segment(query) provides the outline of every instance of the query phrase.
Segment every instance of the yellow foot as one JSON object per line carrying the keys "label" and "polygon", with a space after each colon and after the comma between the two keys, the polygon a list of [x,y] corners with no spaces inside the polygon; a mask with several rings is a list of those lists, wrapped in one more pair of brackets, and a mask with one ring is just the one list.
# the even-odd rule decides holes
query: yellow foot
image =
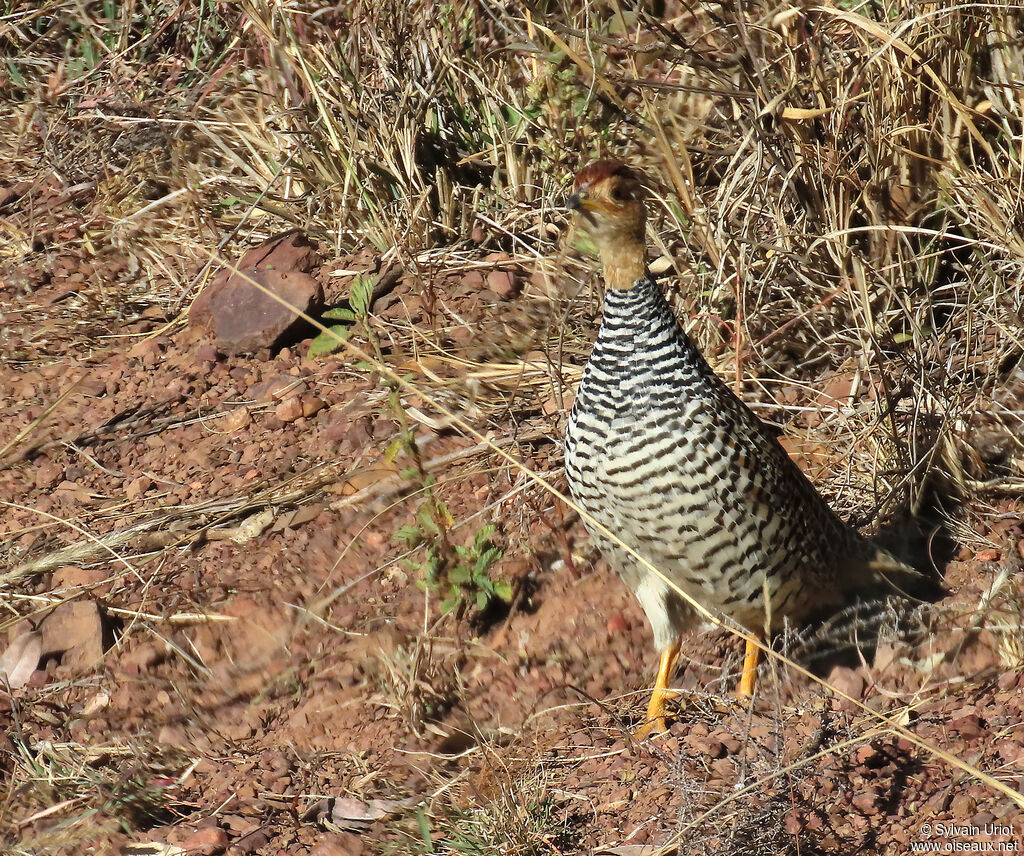
{"label": "yellow foot", "polygon": [[652,693],[651,701],[648,707],[646,721],[632,733],[634,738],[641,741],[667,733],[669,729],[667,723],[674,716],[666,709],[666,700],[678,696],[677,692],[656,686]]}
{"label": "yellow foot", "polygon": [[638,740],[645,740],[652,736],[659,735],[668,732],[667,719],[671,716],[666,709],[666,701],[678,694],[667,688],[680,650],[680,643],[678,639],[677,641],[662,651],[658,675],[650,699],[645,723],[634,732],[634,737]]}
{"label": "yellow foot", "polygon": [[[756,679],[760,649],[748,640],[745,644],[745,655],[743,669],[737,693],[737,701],[743,703],[749,703],[753,695]],[[756,635],[759,641],[763,640],[763,634],[757,633]]]}
{"label": "yellow foot", "polygon": [[665,717],[660,717],[653,720],[649,720],[644,724],[633,731],[633,737],[638,741],[645,741],[650,738],[654,738],[667,733],[668,729],[667,723]]}

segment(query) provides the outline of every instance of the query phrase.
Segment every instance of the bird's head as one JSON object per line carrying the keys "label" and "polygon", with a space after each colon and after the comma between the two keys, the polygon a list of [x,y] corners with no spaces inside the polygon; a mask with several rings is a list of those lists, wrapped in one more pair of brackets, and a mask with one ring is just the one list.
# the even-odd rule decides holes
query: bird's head
{"label": "bird's head", "polygon": [[606,243],[618,243],[624,240],[644,242],[646,191],[637,173],[620,162],[613,160],[599,160],[579,171],[575,178],[575,192],[567,202],[568,207],[576,211],[577,226],[591,236],[600,249]]}
{"label": "bird's head", "polygon": [[575,226],[591,238],[599,251],[604,265],[607,285],[614,288],[629,288],[646,273],[645,254],[646,191],[638,173],[616,160],[599,160],[579,171],[575,178],[575,192],[567,201],[567,206],[575,212]]}

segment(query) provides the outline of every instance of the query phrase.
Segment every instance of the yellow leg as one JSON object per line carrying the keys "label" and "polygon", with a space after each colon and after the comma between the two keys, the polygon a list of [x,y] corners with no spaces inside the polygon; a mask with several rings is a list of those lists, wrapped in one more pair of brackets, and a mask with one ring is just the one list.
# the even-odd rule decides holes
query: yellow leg
{"label": "yellow leg", "polygon": [[665,701],[676,694],[667,688],[670,681],[680,652],[681,640],[677,640],[662,651],[658,673],[648,706],[646,722],[633,734],[637,739],[642,740],[647,739],[653,733],[663,733],[667,731]]}
{"label": "yellow leg", "polygon": [[[742,701],[748,701],[753,695],[756,679],[760,649],[750,641],[745,642],[745,655],[743,669],[737,693],[737,700]],[[763,634],[754,633],[760,642],[764,639]]]}

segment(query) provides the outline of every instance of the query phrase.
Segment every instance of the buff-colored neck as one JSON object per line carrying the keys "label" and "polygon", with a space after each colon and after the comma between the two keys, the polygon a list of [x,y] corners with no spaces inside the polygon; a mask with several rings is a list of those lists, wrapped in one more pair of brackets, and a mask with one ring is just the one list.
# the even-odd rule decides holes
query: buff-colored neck
{"label": "buff-colored neck", "polygon": [[627,290],[632,289],[637,281],[648,274],[645,258],[645,248],[642,242],[629,240],[620,244],[602,247],[600,251],[604,272],[606,287],[610,289]]}

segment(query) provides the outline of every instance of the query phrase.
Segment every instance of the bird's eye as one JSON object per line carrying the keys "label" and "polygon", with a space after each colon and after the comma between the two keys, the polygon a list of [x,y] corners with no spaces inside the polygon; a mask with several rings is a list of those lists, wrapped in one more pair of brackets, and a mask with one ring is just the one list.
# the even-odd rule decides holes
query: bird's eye
{"label": "bird's eye", "polygon": [[631,201],[635,198],[631,188],[625,185],[618,184],[613,187],[611,194],[613,199],[620,202]]}

